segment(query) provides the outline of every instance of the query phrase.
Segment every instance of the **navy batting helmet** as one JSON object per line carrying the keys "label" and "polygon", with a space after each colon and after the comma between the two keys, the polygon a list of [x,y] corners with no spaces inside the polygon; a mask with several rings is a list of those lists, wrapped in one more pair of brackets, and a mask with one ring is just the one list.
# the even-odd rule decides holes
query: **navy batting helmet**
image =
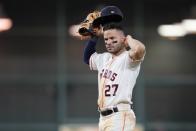
{"label": "navy batting helmet", "polygon": [[123,14],[119,8],[115,6],[107,6],[105,7],[101,10],[101,12],[100,17],[99,17],[92,22],[93,26],[97,26],[101,25],[103,26],[105,24],[112,22],[121,22],[123,18]]}

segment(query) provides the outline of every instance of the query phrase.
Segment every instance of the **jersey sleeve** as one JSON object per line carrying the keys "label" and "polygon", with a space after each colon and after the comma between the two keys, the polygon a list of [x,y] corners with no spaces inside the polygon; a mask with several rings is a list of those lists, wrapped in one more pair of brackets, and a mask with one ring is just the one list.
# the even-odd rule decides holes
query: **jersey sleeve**
{"label": "jersey sleeve", "polygon": [[91,70],[99,70],[105,62],[106,60],[107,62],[108,57],[107,53],[100,53],[100,54],[96,52],[92,54],[89,60],[89,66]]}
{"label": "jersey sleeve", "polygon": [[96,52],[92,54],[89,60],[89,64],[90,70],[98,70],[99,61],[102,60],[100,58],[100,54],[99,54]]}

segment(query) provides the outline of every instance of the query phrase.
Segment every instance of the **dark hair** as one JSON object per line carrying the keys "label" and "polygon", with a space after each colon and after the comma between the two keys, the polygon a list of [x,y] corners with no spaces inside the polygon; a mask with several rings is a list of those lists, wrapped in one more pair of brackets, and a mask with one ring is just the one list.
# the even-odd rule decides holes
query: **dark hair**
{"label": "dark hair", "polygon": [[116,29],[119,30],[123,32],[123,29],[121,25],[117,23],[107,23],[109,24],[105,24],[103,28],[103,32],[104,31],[112,29]]}

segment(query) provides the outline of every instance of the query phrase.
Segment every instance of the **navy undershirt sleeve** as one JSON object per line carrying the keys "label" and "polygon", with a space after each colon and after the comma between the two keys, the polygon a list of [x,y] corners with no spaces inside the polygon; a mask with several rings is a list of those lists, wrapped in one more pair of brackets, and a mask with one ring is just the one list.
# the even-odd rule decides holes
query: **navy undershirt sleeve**
{"label": "navy undershirt sleeve", "polygon": [[83,57],[83,61],[87,64],[89,64],[89,60],[91,56],[95,51],[96,53],[96,49],[95,49],[98,38],[99,37],[94,37],[92,38],[88,41],[87,42],[84,49]]}

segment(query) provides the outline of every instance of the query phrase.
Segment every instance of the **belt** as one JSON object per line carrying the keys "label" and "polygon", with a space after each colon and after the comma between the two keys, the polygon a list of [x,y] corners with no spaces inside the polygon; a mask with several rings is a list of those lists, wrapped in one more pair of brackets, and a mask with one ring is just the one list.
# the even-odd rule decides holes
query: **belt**
{"label": "belt", "polygon": [[98,106],[98,110],[102,116],[106,116],[116,112],[122,111],[126,111],[132,109],[133,109],[131,104],[125,104],[121,103],[117,105],[116,106],[104,109],[100,109]]}
{"label": "belt", "polygon": [[100,111],[100,112],[102,116],[106,116],[119,111],[117,107],[113,107],[113,108],[102,111]]}

